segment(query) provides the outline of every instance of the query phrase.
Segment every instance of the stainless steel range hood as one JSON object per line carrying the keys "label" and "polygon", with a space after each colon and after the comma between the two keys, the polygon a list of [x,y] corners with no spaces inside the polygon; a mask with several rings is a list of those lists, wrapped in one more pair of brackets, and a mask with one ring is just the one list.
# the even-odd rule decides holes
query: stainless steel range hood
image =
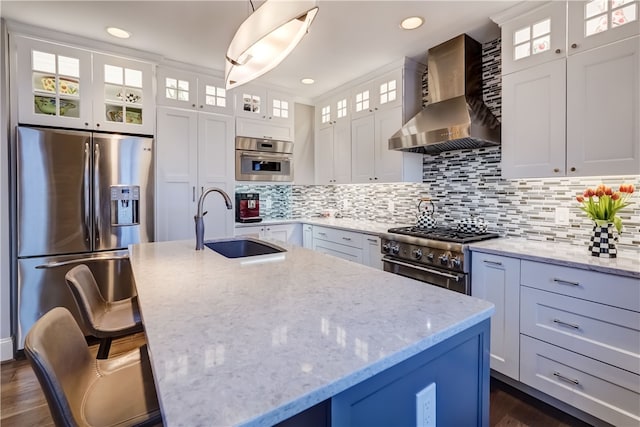
{"label": "stainless steel range hood", "polygon": [[480,44],[465,34],[463,34],[428,50],[428,105],[408,122],[388,140],[390,149],[431,154],[460,149],[499,145],[501,132],[500,123],[484,103],[482,97],[482,49]]}

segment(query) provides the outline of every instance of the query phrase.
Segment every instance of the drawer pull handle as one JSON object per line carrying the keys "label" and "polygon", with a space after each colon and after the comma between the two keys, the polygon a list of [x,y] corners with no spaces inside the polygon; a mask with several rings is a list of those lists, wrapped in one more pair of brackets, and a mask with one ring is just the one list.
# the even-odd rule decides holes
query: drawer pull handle
{"label": "drawer pull handle", "polygon": [[498,266],[502,266],[502,262],[494,261],[484,260],[482,261],[486,264]]}
{"label": "drawer pull handle", "polygon": [[377,240],[373,239],[366,238],[368,239],[366,240],[372,243],[377,243]]}
{"label": "drawer pull handle", "polygon": [[579,381],[578,380],[569,378],[564,376],[558,372],[556,371],[554,371],[553,375],[557,377],[557,378],[566,382],[573,383],[571,384],[579,385]]}
{"label": "drawer pull handle", "polygon": [[579,325],[565,322],[558,319],[553,319],[553,322],[560,325],[569,327],[577,330],[580,329]]}
{"label": "drawer pull handle", "polygon": [[322,232],[318,232],[318,234],[322,236],[326,236],[326,233]]}
{"label": "drawer pull handle", "polygon": [[352,239],[348,237],[342,237],[343,240],[347,241],[351,241]]}
{"label": "drawer pull handle", "polygon": [[574,286],[578,286],[580,285],[579,282],[574,282],[556,278],[554,278],[553,281],[559,284],[565,284]]}

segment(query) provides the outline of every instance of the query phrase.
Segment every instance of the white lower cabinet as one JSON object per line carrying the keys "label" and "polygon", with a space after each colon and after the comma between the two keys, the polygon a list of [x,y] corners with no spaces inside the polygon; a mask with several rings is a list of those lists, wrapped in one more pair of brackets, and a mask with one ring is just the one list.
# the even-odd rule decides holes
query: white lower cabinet
{"label": "white lower cabinet", "polygon": [[381,250],[381,246],[380,237],[373,235],[364,235],[363,248],[363,263],[371,267],[381,270],[383,270],[383,266]]}
{"label": "white lower cabinet", "polygon": [[520,357],[520,381],[570,405],[614,425],[640,425],[640,280],[576,268],[523,260],[521,264],[520,325],[521,340]]}
{"label": "white lower cabinet", "polygon": [[640,376],[619,368],[525,335],[521,335],[521,381],[528,385],[568,404],[616,426],[636,426],[640,424]]}
{"label": "white lower cabinet", "polygon": [[473,296],[492,302],[495,306],[495,312],[491,319],[490,358],[491,369],[517,380],[519,376],[519,337],[520,333],[518,312],[520,301],[520,259],[474,252],[472,256],[472,281],[471,292]]}
{"label": "white lower cabinet", "polygon": [[302,246],[302,229],[300,224],[275,224],[271,225],[249,226],[235,227],[235,236],[244,236],[277,241],[292,244],[298,246]]}
{"label": "white lower cabinet", "polygon": [[491,368],[518,381],[515,386],[521,383],[592,416],[617,426],[640,426],[640,280],[591,270],[522,259],[516,254],[510,257],[472,251],[472,295],[493,302],[496,309],[491,321]]}
{"label": "white lower cabinet", "polygon": [[302,224],[302,233],[303,247],[309,249],[313,249],[313,225],[309,224]]}
{"label": "white lower cabinet", "polygon": [[317,251],[335,256],[340,258],[383,270],[380,253],[380,240],[378,236],[365,234],[353,231],[344,230],[320,226],[312,226],[312,249]]}

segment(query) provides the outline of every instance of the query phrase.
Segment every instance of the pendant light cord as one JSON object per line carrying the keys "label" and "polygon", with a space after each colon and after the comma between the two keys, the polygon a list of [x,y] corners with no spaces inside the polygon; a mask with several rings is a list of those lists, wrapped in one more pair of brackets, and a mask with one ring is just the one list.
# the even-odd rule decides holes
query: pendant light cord
{"label": "pendant light cord", "polygon": [[253,3],[252,0],[249,0],[250,3],[252,8],[252,11],[255,12],[255,8]]}

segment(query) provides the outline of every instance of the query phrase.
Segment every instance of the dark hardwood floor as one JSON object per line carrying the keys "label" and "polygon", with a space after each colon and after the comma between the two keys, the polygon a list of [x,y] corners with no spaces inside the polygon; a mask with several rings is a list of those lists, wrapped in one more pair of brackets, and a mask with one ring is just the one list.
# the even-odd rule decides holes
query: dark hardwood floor
{"label": "dark hardwood floor", "polygon": [[[0,397],[0,427],[54,426],[43,394],[35,376],[27,360],[23,358],[16,361],[5,362],[0,367],[1,380]],[[574,418],[569,415],[524,394],[499,381],[492,379],[490,397],[490,426],[505,427],[583,427],[588,425]],[[144,334],[138,334],[134,336],[114,340],[111,350],[110,355],[117,355],[144,344]],[[98,344],[90,345],[92,353],[97,353]]]}

